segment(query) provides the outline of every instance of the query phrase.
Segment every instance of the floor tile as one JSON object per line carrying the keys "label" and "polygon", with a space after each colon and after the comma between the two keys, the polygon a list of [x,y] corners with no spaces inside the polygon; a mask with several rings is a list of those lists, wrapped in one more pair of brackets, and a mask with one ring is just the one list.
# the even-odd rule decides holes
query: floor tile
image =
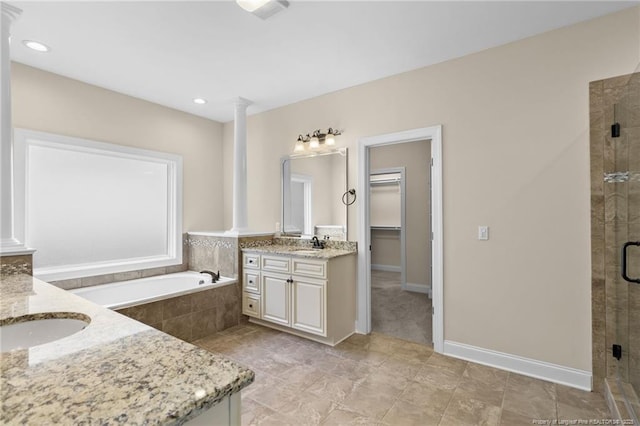
{"label": "floor tile", "polygon": [[351,380],[330,375],[325,374],[307,389],[307,391],[321,397],[337,402],[341,402],[351,395],[355,390],[357,386],[357,383]]}
{"label": "floor tile", "polygon": [[503,408],[501,415],[499,426],[532,426],[534,420],[541,420],[534,418],[517,413],[512,412]]}
{"label": "floor tile", "polygon": [[342,401],[341,405],[349,410],[362,414],[362,415],[378,419],[382,419],[398,398],[399,392],[393,389],[382,386],[362,385],[357,388],[356,392],[354,392]]}
{"label": "floor tile", "polygon": [[437,411],[444,412],[453,394],[453,390],[442,389],[428,383],[411,382],[399,397],[399,399],[421,407],[427,407]]}
{"label": "floor tile", "polygon": [[555,384],[535,379],[512,373],[510,373],[507,382],[503,404],[502,408],[525,416],[529,416],[533,419],[557,419]]}
{"label": "floor tile", "polygon": [[440,388],[445,389],[452,390],[456,388],[462,377],[462,372],[458,373],[443,367],[431,365],[426,365],[419,370],[415,377],[415,380],[422,383],[430,383]]}
{"label": "floor tile", "polygon": [[434,353],[430,347],[379,333],[353,336],[334,348],[264,327],[249,324],[239,326],[194,342],[199,346],[211,351],[221,353],[254,370],[255,382],[242,391],[242,425],[249,425],[393,425],[467,425],[486,424],[512,426],[533,424],[533,420],[600,420],[608,418],[608,409],[601,395],[579,390]]}
{"label": "floor tile", "polygon": [[328,415],[331,411],[338,407],[336,403],[328,399],[322,398],[308,392],[302,392],[294,399],[280,408],[279,412],[291,418],[297,419],[300,424],[313,425],[319,425]]}
{"label": "floor tile", "polygon": [[440,425],[497,425],[499,421],[502,407],[488,404],[463,392],[456,391],[445,411]]}
{"label": "floor tile", "polygon": [[329,414],[322,423],[322,425],[331,426],[368,425],[366,426],[373,425],[384,424],[377,419],[373,418],[342,408],[336,409],[329,413]]}
{"label": "floor tile", "polygon": [[398,399],[383,418],[384,422],[391,425],[416,426],[421,426],[438,425],[442,416],[442,412],[429,407],[412,404]]}

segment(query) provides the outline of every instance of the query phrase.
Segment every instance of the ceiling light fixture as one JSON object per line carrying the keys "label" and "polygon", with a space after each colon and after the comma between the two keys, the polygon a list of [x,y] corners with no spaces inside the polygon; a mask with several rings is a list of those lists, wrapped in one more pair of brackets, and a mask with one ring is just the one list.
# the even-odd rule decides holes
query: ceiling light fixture
{"label": "ceiling light fixture", "polygon": [[242,8],[247,11],[264,20],[287,8],[289,6],[289,2],[285,0],[236,0],[236,3]]}
{"label": "ceiling light fixture", "polygon": [[207,103],[207,100],[202,98],[194,98],[193,101],[195,104],[202,105]]}
{"label": "ceiling light fixture", "polygon": [[29,40],[23,40],[23,44],[27,47],[35,51],[43,53],[49,52],[52,49],[46,45],[37,41]]}
{"label": "ceiling light fixture", "polygon": [[311,134],[307,133],[306,136],[299,135],[294,148],[294,152],[298,153],[306,151],[315,151],[335,145],[335,136],[341,135],[343,131],[335,130],[333,128],[329,128],[325,133],[318,129]]}

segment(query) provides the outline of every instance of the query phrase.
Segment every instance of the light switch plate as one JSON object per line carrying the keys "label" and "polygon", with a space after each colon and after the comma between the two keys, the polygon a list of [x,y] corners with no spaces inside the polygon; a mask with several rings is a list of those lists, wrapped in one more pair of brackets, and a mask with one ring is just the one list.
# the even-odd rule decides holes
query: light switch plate
{"label": "light switch plate", "polygon": [[478,240],[488,240],[489,238],[489,227],[487,226],[479,226],[478,229]]}

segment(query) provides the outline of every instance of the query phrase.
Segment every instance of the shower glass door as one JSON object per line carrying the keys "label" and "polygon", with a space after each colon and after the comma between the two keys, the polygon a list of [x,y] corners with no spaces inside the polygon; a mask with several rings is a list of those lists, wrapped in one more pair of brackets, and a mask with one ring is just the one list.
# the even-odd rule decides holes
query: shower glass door
{"label": "shower glass door", "polygon": [[[605,227],[607,280],[611,279],[615,284],[616,307],[615,311],[616,343],[622,346],[622,355],[617,364],[617,376],[621,381],[630,383],[637,394],[640,395],[640,73],[633,73],[626,85],[611,90],[620,90],[612,113],[611,130],[606,142],[605,157]],[[631,407],[639,415],[640,407],[633,403],[637,400],[635,395],[626,395]]]}

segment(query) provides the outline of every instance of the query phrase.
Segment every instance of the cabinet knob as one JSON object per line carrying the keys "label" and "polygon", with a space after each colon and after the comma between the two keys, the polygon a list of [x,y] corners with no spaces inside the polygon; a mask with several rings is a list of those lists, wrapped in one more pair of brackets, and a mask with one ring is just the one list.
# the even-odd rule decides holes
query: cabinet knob
{"label": "cabinet knob", "polygon": [[253,281],[251,280],[248,282],[251,284],[253,284]]}
{"label": "cabinet knob", "polygon": [[253,308],[253,304],[249,304],[249,307],[252,308]]}
{"label": "cabinet knob", "polygon": [[253,263],[253,260],[249,260],[249,263]]}

